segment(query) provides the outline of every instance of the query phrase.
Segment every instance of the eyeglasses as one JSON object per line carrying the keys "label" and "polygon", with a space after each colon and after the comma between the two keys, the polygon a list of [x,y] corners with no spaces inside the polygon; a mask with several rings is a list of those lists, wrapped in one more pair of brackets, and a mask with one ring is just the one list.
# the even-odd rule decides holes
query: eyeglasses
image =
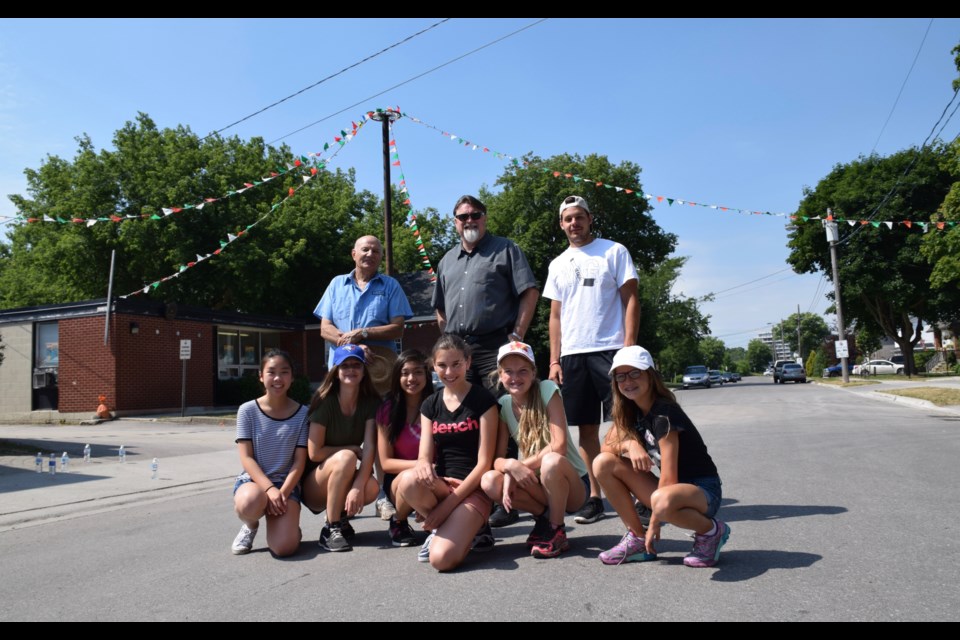
{"label": "eyeglasses", "polygon": [[454,216],[458,221],[465,222],[471,220],[475,221],[481,219],[485,214],[482,212],[475,211],[470,213],[458,214]]}
{"label": "eyeglasses", "polygon": [[634,369],[628,373],[614,374],[614,380],[618,383],[625,382],[628,378],[634,380],[638,379],[643,375],[643,371],[639,369]]}

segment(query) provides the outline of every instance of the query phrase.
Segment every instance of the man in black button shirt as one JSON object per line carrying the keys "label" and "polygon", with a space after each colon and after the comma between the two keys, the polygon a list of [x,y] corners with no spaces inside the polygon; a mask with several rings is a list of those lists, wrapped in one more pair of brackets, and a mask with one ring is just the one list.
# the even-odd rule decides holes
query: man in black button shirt
{"label": "man in black button shirt", "polygon": [[489,374],[497,368],[496,358],[499,347],[512,340],[522,341],[532,320],[539,293],[534,275],[520,248],[513,241],[486,233],[486,207],[475,197],[465,194],[454,205],[455,226],[462,242],[450,250],[439,262],[433,304],[441,331],[461,335],[473,349],[471,368],[467,375],[469,381],[490,386]]}

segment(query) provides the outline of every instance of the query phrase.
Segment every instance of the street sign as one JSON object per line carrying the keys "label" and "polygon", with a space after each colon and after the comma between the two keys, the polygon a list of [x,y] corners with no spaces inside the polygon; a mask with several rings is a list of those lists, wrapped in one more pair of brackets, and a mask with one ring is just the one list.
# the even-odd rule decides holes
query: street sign
{"label": "street sign", "polygon": [[837,358],[849,358],[848,344],[848,340],[839,340],[835,342],[835,349]]}
{"label": "street sign", "polygon": [[192,341],[188,339],[183,339],[185,340],[180,340],[180,360],[191,360]]}

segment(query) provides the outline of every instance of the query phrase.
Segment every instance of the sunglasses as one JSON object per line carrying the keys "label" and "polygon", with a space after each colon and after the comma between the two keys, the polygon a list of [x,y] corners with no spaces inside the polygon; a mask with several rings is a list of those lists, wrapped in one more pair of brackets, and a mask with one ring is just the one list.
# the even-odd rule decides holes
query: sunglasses
{"label": "sunglasses", "polygon": [[475,221],[481,219],[485,214],[482,212],[476,212],[460,214],[454,216],[458,221],[465,222],[471,220]]}

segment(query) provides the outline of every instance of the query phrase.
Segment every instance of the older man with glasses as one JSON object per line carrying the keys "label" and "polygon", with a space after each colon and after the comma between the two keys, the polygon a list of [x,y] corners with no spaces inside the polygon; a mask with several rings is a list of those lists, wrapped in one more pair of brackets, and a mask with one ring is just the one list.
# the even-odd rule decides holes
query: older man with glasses
{"label": "older man with glasses", "polygon": [[496,359],[499,347],[512,340],[522,341],[533,318],[539,293],[533,272],[520,248],[511,240],[486,233],[486,207],[475,196],[463,195],[453,208],[456,230],[462,241],[440,260],[437,269],[437,283],[432,299],[441,331],[460,335],[473,349],[471,368],[467,375],[469,381],[490,387],[489,375],[497,366]]}

